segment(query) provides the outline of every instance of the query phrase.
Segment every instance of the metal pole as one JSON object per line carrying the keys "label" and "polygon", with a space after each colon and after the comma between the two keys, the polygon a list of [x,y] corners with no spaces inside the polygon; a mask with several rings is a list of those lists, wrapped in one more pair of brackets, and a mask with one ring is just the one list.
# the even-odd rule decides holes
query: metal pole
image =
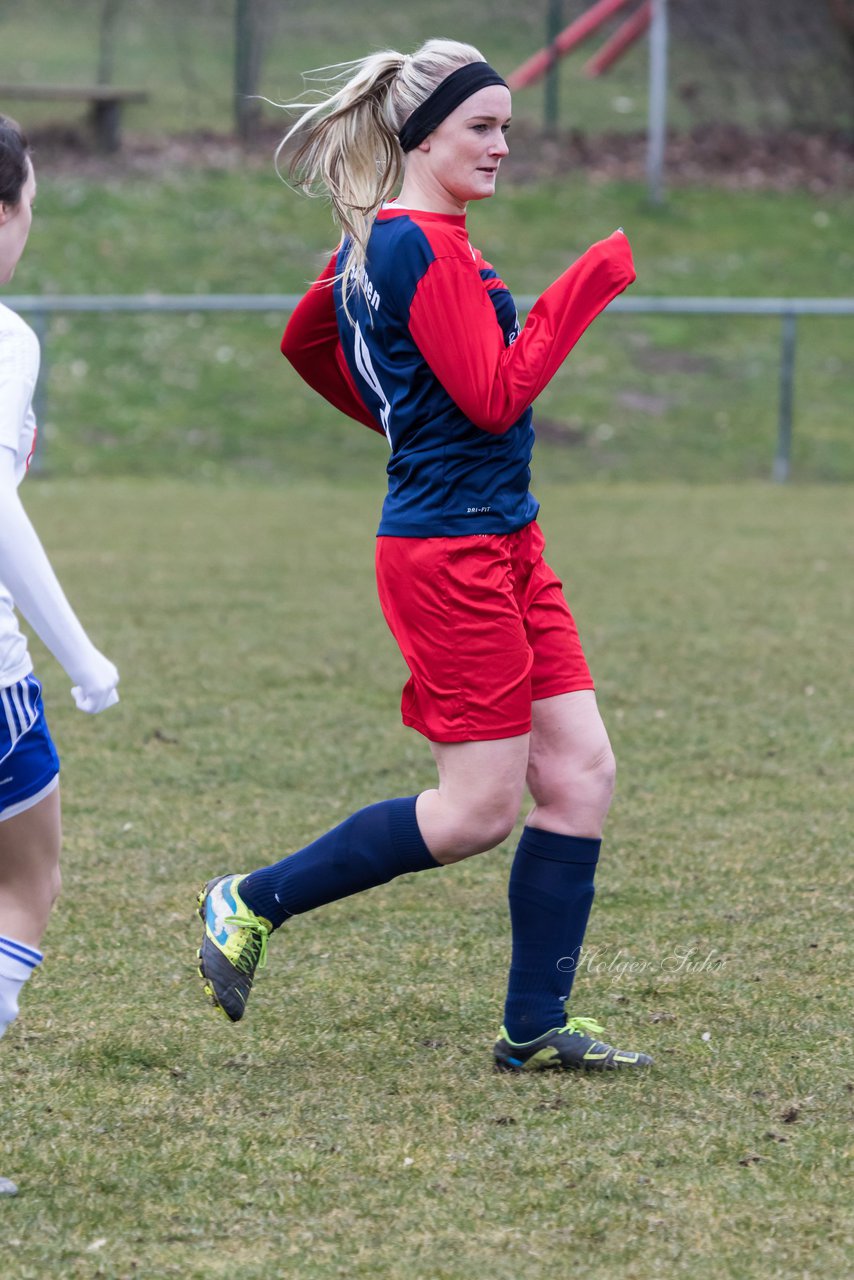
{"label": "metal pole", "polygon": [[652,205],[662,205],[664,197],[664,165],[666,144],[668,55],[668,29],[667,0],[651,0],[652,12],[649,41],[649,102],[647,168],[648,193]]}
{"label": "metal pole", "polygon": [[777,449],[774,459],[771,478],[778,483],[787,482],[790,472],[794,398],[794,380],[797,332],[797,320],[794,313],[788,311],[782,315],[781,338],[781,360],[778,434]]}
{"label": "metal pole", "polygon": [[559,125],[559,56],[553,45],[563,26],[563,11],[562,0],[549,0],[546,21],[546,44],[550,54],[550,66],[545,78],[544,91],[544,129],[548,132],[557,132]]}
{"label": "metal pole", "polygon": [[256,99],[261,65],[262,43],[261,27],[265,17],[263,0],[235,0],[235,19],[234,103],[236,131],[244,142],[250,138],[260,117],[260,107]]}

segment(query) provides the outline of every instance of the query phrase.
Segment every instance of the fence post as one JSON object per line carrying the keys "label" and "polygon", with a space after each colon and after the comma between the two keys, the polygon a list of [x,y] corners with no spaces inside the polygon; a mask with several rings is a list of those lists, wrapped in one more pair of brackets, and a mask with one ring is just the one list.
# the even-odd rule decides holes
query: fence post
{"label": "fence post", "polygon": [[235,10],[234,89],[235,123],[238,135],[244,142],[250,139],[260,119],[261,109],[256,97],[260,75],[263,46],[262,25],[265,17],[263,0],[236,0]]}
{"label": "fence post", "polygon": [[664,197],[664,172],[667,118],[668,60],[668,27],[667,0],[652,0],[652,19],[649,38],[649,107],[647,161],[647,178],[649,199],[653,205],[661,205]]}
{"label": "fence post", "polygon": [[782,316],[781,337],[781,362],[779,412],[777,450],[773,461],[772,478],[777,483],[785,483],[790,476],[792,432],[794,399],[794,380],[797,334],[797,320],[794,312],[784,312]]}
{"label": "fence post", "polygon": [[563,28],[562,13],[562,0],[548,0],[546,23],[546,46],[549,50],[550,56],[549,68],[546,74],[544,86],[544,129],[548,132],[557,132],[559,125],[559,85],[560,75],[559,66],[560,58],[552,46]]}

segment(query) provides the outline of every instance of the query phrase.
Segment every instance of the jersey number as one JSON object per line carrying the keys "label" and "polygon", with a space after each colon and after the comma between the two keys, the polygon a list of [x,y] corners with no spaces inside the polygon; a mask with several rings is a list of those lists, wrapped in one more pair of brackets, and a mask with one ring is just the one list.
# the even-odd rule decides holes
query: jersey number
{"label": "jersey number", "polygon": [[381,403],[380,421],[391,447],[392,442],[390,433],[389,420],[391,406],[382,388],[373,365],[370,353],[360,327],[356,322],[355,329],[355,359],[358,371],[364,380],[369,386]]}

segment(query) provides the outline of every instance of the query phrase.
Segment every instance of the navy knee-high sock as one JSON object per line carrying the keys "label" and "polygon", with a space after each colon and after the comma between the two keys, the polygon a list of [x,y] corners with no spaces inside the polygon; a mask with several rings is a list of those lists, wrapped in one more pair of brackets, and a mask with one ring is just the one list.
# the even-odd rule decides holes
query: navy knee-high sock
{"label": "navy knee-high sock", "polygon": [[594,896],[594,876],[601,844],[599,839],[568,836],[526,826],[519,841],[510,875],[509,896],[512,933],[512,953],[504,1025],[511,1040],[518,1044],[530,1041],[565,1022],[564,1006],[570,991]]}
{"label": "navy knee-high sock", "polygon": [[441,865],[431,855],[422,837],[415,815],[416,796],[381,802],[360,810],[312,843],[271,866],[250,873],[239,885],[240,896],[253,911],[278,927],[289,917],[387,882],[404,873],[424,870]]}

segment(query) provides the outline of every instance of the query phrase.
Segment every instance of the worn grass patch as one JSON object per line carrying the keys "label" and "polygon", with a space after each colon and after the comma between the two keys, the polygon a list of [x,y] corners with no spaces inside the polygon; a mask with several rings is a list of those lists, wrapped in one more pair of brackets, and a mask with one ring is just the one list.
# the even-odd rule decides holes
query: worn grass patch
{"label": "worn grass patch", "polygon": [[447,872],[409,878],[294,921],[275,938],[245,1023],[231,1028],[205,1007],[194,972],[194,891],[213,872],[252,865],[294,848],[362,803],[431,784],[428,749],[396,719],[402,666],[374,599],[371,546],[380,487],[39,481],[25,497],[80,614],[123,671],[121,707],[95,721],[74,712],[62,673],[40,660],[64,765],[65,891],[45,941],[47,960],[0,1052],[0,1080],[6,1107],[1,1171],[23,1188],[0,1212],[3,1275],[13,1280],[53,1277],[389,1277],[537,1277],[576,1266],[636,1276],[796,1277],[844,1273],[851,1240],[841,1182],[852,1099],[843,986],[850,964],[843,919],[850,869],[851,724],[842,687],[852,619],[852,501],[846,488],[541,486],[551,562],[565,575],[622,768],[574,1009],[599,1016],[615,1037],[653,1052],[657,1066],[642,1079],[504,1078],[491,1073],[489,1047],[500,1014],[508,951],[505,888],[512,844]]}

